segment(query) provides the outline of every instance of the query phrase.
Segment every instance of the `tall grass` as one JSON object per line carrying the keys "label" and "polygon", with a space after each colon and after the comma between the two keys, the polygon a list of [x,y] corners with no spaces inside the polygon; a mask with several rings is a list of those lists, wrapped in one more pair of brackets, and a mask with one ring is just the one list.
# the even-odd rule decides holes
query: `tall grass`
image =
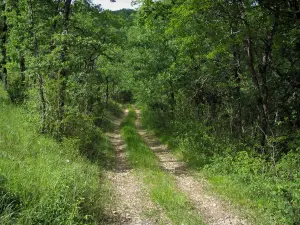
{"label": "tall grass", "polygon": [[126,117],[121,126],[121,132],[122,136],[126,142],[129,160],[140,176],[143,177],[144,181],[148,188],[152,200],[158,204],[163,208],[170,219],[172,220],[173,224],[193,224],[198,225],[203,224],[201,218],[193,209],[193,207],[188,200],[186,196],[177,189],[173,177],[169,174],[161,169],[158,160],[153,152],[145,144],[137,132],[134,122],[136,117],[134,110],[130,109],[128,116]]}
{"label": "tall grass", "polygon": [[104,198],[103,191],[100,186],[99,177],[100,173],[98,164],[92,162],[85,157],[80,155],[78,140],[74,139],[65,139],[62,143],[58,143],[49,137],[42,136],[36,131],[38,126],[38,117],[30,114],[23,109],[9,104],[4,92],[0,92],[0,224],[18,224],[22,225],[41,224],[98,224],[102,219],[102,209]]}

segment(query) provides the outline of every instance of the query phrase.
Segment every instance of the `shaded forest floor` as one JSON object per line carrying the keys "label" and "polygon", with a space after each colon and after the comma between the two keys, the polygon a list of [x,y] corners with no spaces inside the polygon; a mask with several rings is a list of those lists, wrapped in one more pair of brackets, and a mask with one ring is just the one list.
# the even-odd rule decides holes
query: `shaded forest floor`
{"label": "shaded forest floor", "polygon": [[125,118],[115,120],[115,128],[113,132],[107,134],[115,150],[115,169],[106,173],[107,178],[111,184],[114,194],[112,202],[115,202],[107,207],[107,213],[111,215],[109,220],[105,221],[106,224],[214,224],[218,225],[237,224],[249,224],[231,204],[222,200],[210,190],[208,183],[188,169],[184,162],[180,161],[168,150],[167,146],[161,144],[155,136],[149,131],[143,129],[140,122],[141,118],[140,111],[131,109],[128,116],[128,110],[125,111]]}

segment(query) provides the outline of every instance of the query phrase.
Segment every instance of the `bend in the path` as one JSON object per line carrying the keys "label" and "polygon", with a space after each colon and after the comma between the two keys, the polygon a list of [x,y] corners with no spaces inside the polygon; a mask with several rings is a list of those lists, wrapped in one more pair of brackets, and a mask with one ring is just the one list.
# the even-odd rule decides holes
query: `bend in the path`
{"label": "bend in the path", "polygon": [[[143,184],[136,176],[133,170],[130,166],[127,161],[126,152],[126,146],[121,137],[120,130],[121,118],[115,124],[115,129],[113,133],[109,133],[107,134],[114,148],[115,152],[116,162],[115,169],[112,171],[107,171],[106,176],[110,182],[113,186],[115,194],[115,204],[110,207],[109,212],[110,216],[109,221],[104,224],[116,224],[135,225],[158,224],[161,219],[161,221],[165,220],[163,213],[152,203],[148,194],[143,188]],[[144,213],[149,213],[154,212],[155,216],[151,218]],[[129,111],[125,110],[125,117]]]}
{"label": "bend in the path", "polygon": [[154,135],[142,129],[140,122],[141,115],[139,110],[135,109],[137,116],[136,125],[138,132],[143,138],[145,142],[153,151],[156,155],[159,161],[162,168],[163,169],[173,174],[173,176],[179,189],[185,193],[197,209],[202,215],[206,223],[212,225],[234,225],[247,224],[246,220],[241,218],[235,214],[232,208],[226,203],[221,200],[216,196],[206,191],[205,181],[200,181],[193,176],[191,172],[186,169],[186,165],[184,162],[177,160],[174,156],[168,149],[167,145],[162,145]]}

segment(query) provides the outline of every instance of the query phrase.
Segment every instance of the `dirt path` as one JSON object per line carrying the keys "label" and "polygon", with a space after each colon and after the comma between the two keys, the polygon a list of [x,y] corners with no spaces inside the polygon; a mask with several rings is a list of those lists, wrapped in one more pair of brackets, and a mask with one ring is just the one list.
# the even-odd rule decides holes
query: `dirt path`
{"label": "dirt path", "polygon": [[[115,204],[111,206],[108,213],[110,218],[105,224],[111,224],[142,225],[159,224],[159,221],[166,221],[165,217],[161,211],[151,201],[146,191],[144,190],[142,181],[139,180],[134,172],[127,162],[125,148],[126,147],[120,135],[120,127],[121,119],[115,121],[115,129],[113,133],[108,133],[107,135],[110,139],[115,150],[116,158],[116,165],[114,171],[107,171],[106,176],[112,185],[115,193]],[[128,111],[127,109],[124,114],[127,115]]]}
{"label": "dirt path", "polygon": [[148,132],[142,129],[140,123],[140,111],[136,110],[137,117],[136,124],[139,133],[143,138],[145,142],[153,151],[155,153],[161,164],[162,169],[169,172],[173,175],[180,190],[187,194],[187,195],[190,200],[203,216],[204,222],[210,225],[234,225],[247,224],[246,220],[240,218],[234,214],[229,205],[222,201],[216,196],[206,191],[206,186],[205,181],[199,181],[192,176],[191,172],[186,170],[186,167],[184,163],[177,160],[168,150],[167,146],[161,145],[156,137]]}

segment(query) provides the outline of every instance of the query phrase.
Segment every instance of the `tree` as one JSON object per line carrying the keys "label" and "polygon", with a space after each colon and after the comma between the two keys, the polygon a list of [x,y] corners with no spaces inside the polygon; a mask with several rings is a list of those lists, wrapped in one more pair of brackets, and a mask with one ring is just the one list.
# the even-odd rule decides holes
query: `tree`
{"label": "tree", "polygon": [[1,66],[1,78],[3,82],[3,86],[5,91],[7,88],[7,70],[6,66],[7,56],[7,52],[6,48],[8,32],[7,19],[7,15],[6,17],[7,10],[6,3],[5,1],[1,1],[1,51],[2,55]]}

